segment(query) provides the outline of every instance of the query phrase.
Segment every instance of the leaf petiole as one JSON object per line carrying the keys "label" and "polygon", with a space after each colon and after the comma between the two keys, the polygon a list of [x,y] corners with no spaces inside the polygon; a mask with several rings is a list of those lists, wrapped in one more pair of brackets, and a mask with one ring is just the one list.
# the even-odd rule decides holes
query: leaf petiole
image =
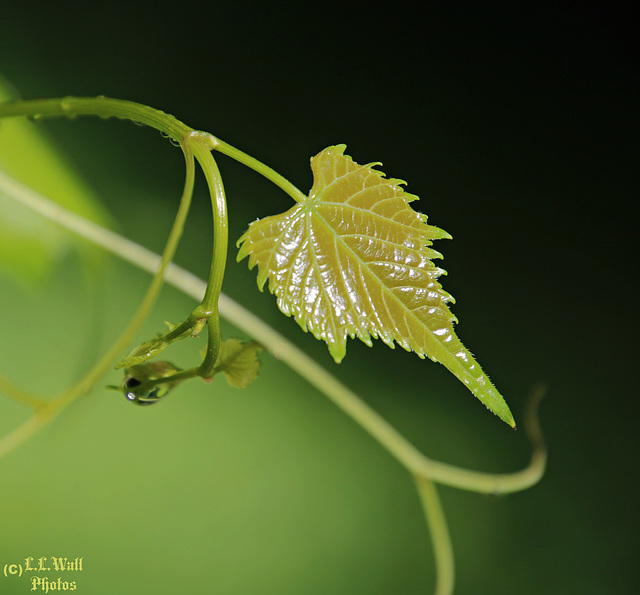
{"label": "leaf petiole", "polygon": [[306,195],[279,173],[255,158],[234,147],[212,135],[209,135],[208,146],[211,149],[228,156],[258,173],[270,181],[281,189],[286,193],[296,202],[301,202],[306,199]]}

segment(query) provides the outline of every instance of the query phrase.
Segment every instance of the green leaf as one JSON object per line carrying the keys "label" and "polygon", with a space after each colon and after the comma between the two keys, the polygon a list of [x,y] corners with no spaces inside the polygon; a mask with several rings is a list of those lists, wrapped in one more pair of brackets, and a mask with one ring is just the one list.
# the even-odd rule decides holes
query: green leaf
{"label": "green leaf", "polygon": [[335,361],[340,362],[345,355],[347,337],[358,338],[370,346],[374,337],[393,347],[395,342],[405,349],[440,362],[468,387],[475,396],[510,426],[515,424],[508,406],[473,357],[456,336],[452,326],[457,321],[447,306],[454,299],[443,290],[437,279],[446,272],[432,262],[442,255],[431,247],[433,240],[452,237],[444,231],[426,223],[427,217],[414,211],[408,203],[418,198],[403,191],[401,179],[386,179],[381,171],[374,169],[377,164],[359,165],[344,154],[345,144],[324,149],[310,161],[315,180],[309,196],[285,213],[254,222],[240,239],[238,261],[249,255],[249,268],[258,265],[258,285],[262,291],[267,279],[282,312],[295,318],[301,327],[326,343]]}
{"label": "green leaf", "polygon": [[[56,150],[36,124],[24,118],[0,118],[0,173],[4,179],[16,181],[72,211],[104,225],[109,219],[96,197],[80,179],[68,162]],[[33,282],[39,279],[61,258],[71,249],[81,247],[82,254],[89,258],[89,264],[95,268],[96,255],[100,253],[88,244],[21,204],[14,191],[5,189],[0,184],[0,270],[10,274],[19,280]],[[0,76],[0,102],[13,99],[14,95],[8,84]]]}
{"label": "green leaf", "polygon": [[255,342],[246,343],[237,339],[229,339],[222,342],[220,348],[220,352],[215,367],[215,371],[223,373],[229,385],[238,388],[244,388],[250,384],[257,377],[260,367],[260,362],[257,356],[257,352],[262,348],[259,344]]}

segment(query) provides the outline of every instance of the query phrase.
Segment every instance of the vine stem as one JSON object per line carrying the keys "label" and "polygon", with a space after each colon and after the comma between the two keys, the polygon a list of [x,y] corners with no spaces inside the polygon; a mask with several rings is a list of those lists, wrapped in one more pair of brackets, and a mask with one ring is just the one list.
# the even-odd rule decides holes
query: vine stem
{"label": "vine stem", "polygon": [[415,477],[416,485],[424,510],[433,545],[436,563],[436,574],[437,580],[436,584],[435,595],[452,595],[454,587],[454,562],[453,549],[444,513],[440,501],[436,485],[428,477]]}
{"label": "vine stem", "polygon": [[0,377],[0,393],[2,393],[18,404],[25,405],[31,409],[36,409],[44,405],[46,401],[24,390],[1,376]]}
{"label": "vine stem", "polygon": [[0,103],[0,117],[13,117],[26,116],[33,120],[37,120],[47,117],[75,117],[81,115],[91,115],[103,118],[115,118],[128,120],[149,126],[158,130],[163,134],[178,143],[190,133],[193,129],[172,116],[161,111],[144,105],[129,101],[109,98],[102,96],[89,98],[68,96],[63,98],[32,100],[17,100]]}
{"label": "vine stem", "polygon": [[210,135],[209,144],[210,148],[228,156],[248,167],[271,181],[289,195],[294,201],[299,202],[303,201],[307,196],[284,177],[274,170],[258,160],[212,135]]}
{"label": "vine stem", "polygon": [[[417,478],[424,477],[441,484],[480,493],[499,494],[520,491],[535,485],[544,473],[546,462],[546,451],[535,412],[544,392],[542,386],[536,389],[525,419],[525,428],[534,446],[530,464],[520,471],[500,474],[472,471],[430,459],[424,455],[390,424],[347,387],[300,349],[258,317],[222,292],[218,303],[221,316],[263,345],[271,354],[294,370],[324,394],[387,449],[401,464]],[[161,258],[147,249],[60,206],[0,172],[0,188],[27,206],[119,257],[149,272],[157,271]],[[196,300],[203,300],[207,283],[171,262],[166,268],[165,281]]]}
{"label": "vine stem", "polygon": [[201,302],[202,316],[207,318],[208,334],[208,340],[206,353],[202,363],[198,369],[198,374],[204,378],[211,377],[219,354],[221,341],[219,323],[219,302],[226,265],[228,245],[228,227],[226,198],[221,176],[219,170],[206,141],[212,135],[201,133],[206,142],[194,142],[194,153],[205,175],[212,201],[214,239],[212,260],[208,282]]}

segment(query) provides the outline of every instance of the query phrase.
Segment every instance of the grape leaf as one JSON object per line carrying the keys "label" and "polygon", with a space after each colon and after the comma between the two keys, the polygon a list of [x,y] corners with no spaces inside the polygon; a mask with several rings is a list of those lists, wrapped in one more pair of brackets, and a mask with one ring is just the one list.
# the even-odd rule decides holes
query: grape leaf
{"label": "grape leaf", "polygon": [[237,339],[229,339],[222,342],[220,348],[220,352],[215,367],[215,372],[222,372],[230,386],[238,388],[245,388],[257,377],[260,367],[260,362],[256,353],[262,348],[258,343],[254,342],[245,343]]}
{"label": "grape leaf", "polygon": [[426,223],[428,217],[413,210],[409,203],[418,198],[402,190],[403,180],[388,178],[372,164],[360,165],[344,154],[345,144],[326,148],[311,160],[314,182],[309,196],[284,213],[253,222],[239,241],[238,261],[249,255],[249,269],[258,264],[258,285],[262,291],[267,280],[282,312],[295,318],[300,326],[325,342],[337,363],[345,356],[347,337],[358,338],[370,346],[374,337],[393,347],[395,342],[405,349],[440,362],[470,389],[477,398],[509,425],[515,426],[513,417],[505,401],[455,334],[453,324],[458,321],[447,306],[454,299],[442,288],[437,278],[446,272],[432,262],[442,254],[430,247],[433,240],[452,237],[444,231]]}

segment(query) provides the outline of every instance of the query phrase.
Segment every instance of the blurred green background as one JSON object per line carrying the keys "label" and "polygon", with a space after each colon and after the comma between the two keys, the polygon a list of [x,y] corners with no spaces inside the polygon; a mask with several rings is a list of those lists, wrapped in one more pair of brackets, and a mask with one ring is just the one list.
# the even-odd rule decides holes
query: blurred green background
{"label": "blurred green background", "polygon": [[[305,191],[311,186],[308,159],[327,145],[345,142],[357,162],[383,161],[386,174],[404,179],[430,221],[456,238],[437,247],[445,254],[443,286],[457,298],[458,333],[508,400],[520,421],[527,392],[540,379],[550,387],[541,415],[550,450],[549,471],[538,487],[506,498],[490,498],[445,488],[441,491],[457,554],[457,594],[636,594],[638,578],[637,318],[634,286],[637,238],[629,203],[637,198],[638,74],[627,16],[607,2],[567,9],[522,3],[512,8],[404,2],[356,10],[343,3],[188,2],[150,9],[134,3],[32,3],[1,3],[0,70],[25,98],[102,94],[147,103],[214,134],[271,165]],[[430,593],[433,580],[431,550],[420,506],[410,478],[379,446],[317,392],[275,360],[264,357],[260,380],[245,391],[191,382],[155,408],[138,409],[99,386],[51,426],[0,462],[0,567],[31,556],[84,557],[83,572],[75,574],[78,594],[194,592],[237,595]],[[509,471],[525,466],[530,452],[523,432],[513,432],[482,408],[445,369],[399,350],[350,343],[347,359],[336,368],[323,347],[278,313],[273,298],[255,290],[255,274],[230,258],[224,291],[277,326],[360,394],[431,457],[480,470]],[[0,275],[0,373],[28,387],[50,395],[70,384],[124,325],[144,291],[149,277],[111,259],[102,264],[98,289],[86,286],[78,258],[69,255],[35,288]],[[162,248],[184,179],[181,153],[153,131],[121,122],[80,119],[39,123],[95,192],[124,234],[156,250]],[[289,208],[290,199],[257,175],[221,156],[219,162],[227,189],[233,242],[251,220]],[[210,209],[202,179],[177,262],[204,277],[210,254]],[[139,340],[161,330],[163,320],[181,320],[194,303],[167,288]],[[0,401],[0,430],[7,432],[23,418],[18,406]],[[0,594],[28,592],[27,580],[0,576]],[[188,363],[199,347],[195,342],[174,350],[176,364]],[[115,371],[103,383],[118,383]]]}

